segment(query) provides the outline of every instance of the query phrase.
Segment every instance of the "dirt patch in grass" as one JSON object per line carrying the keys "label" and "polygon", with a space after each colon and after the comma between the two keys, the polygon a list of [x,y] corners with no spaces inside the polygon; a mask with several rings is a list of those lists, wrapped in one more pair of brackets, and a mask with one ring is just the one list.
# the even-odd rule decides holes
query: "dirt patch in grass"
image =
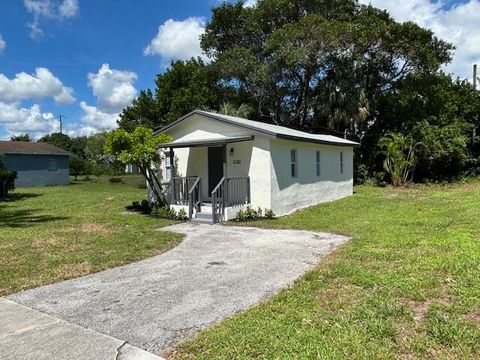
{"label": "dirt patch in grass", "polygon": [[316,297],[318,301],[321,308],[326,310],[330,312],[346,312],[351,310],[360,300],[364,294],[363,288],[354,285],[348,284],[334,284],[336,286],[325,289],[319,290]]}
{"label": "dirt patch in grass", "polygon": [[73,233],[95,233],[101,235],[108,235],[114,232],[114,231],[101,224],[95,223],[83,223],[79,225],[74,227],[70,227],[63,229],[64,232]]}
{"label": "dirt patch in grass", "polygon": [[465,320],[474,322],[478,326],[480,326],[480,310],[473,310],[464,315],[463,319]]}
{"label": "dirt patch in grass", "polygon": [[88,262],[81,262],[83,263],[68,264],[64,264],[56,268],[55,271],[56,276],[60,278],[65,279],[86,275],[92,272],[92,265]]}
{"label": "dirt patch in grass", "polygon": [[452,302],[452,298],[449,294],[449,286],[445,285],[441,287],[440,296],[422,301],[410,301],[406,304],[413,312],[413,319],[417,325],[422,325],[425,319],[425,315],[430,307],[433,305],[444,305],[448,304]]}

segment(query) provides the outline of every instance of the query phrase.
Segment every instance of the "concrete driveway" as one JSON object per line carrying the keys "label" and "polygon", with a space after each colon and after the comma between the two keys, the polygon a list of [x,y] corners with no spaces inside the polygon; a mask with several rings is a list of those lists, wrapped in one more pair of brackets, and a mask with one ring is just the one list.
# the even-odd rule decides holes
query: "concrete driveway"
{"label": "concrete driveway", "polygon": [[65,321],[127,342],[132,345],[160,355],[180,340],[190,337],[203,328],[246,309],[290,284],[303,273],[318,263],[321,258],[346,241],[348,237],[337,235],[304,231],[278,230],[185,223],[168,227],[161,230],[185,233],[186,237],[179,246],[161,255],[145,260],[83,277],[41,287],[11,295],[8,299]]}

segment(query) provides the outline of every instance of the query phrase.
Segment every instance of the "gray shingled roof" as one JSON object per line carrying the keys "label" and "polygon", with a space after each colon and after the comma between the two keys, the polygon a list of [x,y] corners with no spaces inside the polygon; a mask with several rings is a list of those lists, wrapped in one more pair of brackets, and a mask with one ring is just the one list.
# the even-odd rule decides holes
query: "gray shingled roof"
{"label": "gray shingled roof", "polygon": [[312,134],[288,128],[281,126],[263,123],[242,118],[225,115],[199,110],[195,110],[163,128],[157,131],[157,134],[166,132],[170,129],[192,116],[196,114],[201,115],[210,119],[231,124],[241,127],[246,128],[275,137],[297,141],[311,142],[342,146],[358,147],[361,144],[355,142],[331,135],[317,134]]}
{"label": "gray shingled roof", "polygon": [[69,155],[69,153],[65,150],[47,143],[37,143],[17,141],[0,141],[0,154],[30,154],[53,155]]}

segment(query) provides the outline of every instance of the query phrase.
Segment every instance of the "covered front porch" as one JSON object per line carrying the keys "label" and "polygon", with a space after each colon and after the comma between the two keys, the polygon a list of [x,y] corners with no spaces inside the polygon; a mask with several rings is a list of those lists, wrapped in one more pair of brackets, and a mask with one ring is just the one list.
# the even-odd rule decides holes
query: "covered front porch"
{"label": "covered front porch", "polygon": [[233,218],[240,208],[251,202],[250,195],[249,158],[251,154],[251,141],[255,138],[252,136],[239,136],[214,139],[189,141],[179,141],[161,145],[165,155],[165,164],[164,175],[169,181],[163,185],[167,188],[167,197],[171,206],[178,210],[182,208],[186,210],[189,219],[217,223]]}

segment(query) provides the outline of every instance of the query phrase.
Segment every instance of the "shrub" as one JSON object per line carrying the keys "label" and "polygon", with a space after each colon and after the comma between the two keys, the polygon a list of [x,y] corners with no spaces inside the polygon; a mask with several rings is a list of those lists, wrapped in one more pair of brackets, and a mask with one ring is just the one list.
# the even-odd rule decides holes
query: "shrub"
{"label": "shrub", "polygon": [[152,208],[147,200],[143,199],[145,200],[139,201],[133,201],[131,206],[127,206],[127,210],[140,212],[144,214],[151,214],[152,212]]}
{"label": "shrub", "polygon": [[174,209],[171,207],[167,205],[165,206],[156,208],[153,212],[153,215],[160,218],[174,220],[177,218],[177,215]]}
{"label": "shrub", "polygon": [[275,215],[272,209],[265,209],[264,214],[264,218],[267,219],[274,219],[275,217]]}
{"label": "shrub", "polygon": [[13,191],[15,188],[15,180],[17,176],[17,172],[13,171],[0,170],[0,198],[5,198],[8,194],[9,191]]}
{"label": "shrub", "polygon": [[187,219],[187,214],[185,210],[185,208],[184,210],[183,208],[179,210],[177,214],[177,220],[184,221]]}
{"label": "shrub", "polygon": [[240,221],[251,221],[261,219],[263,218],[268,219],[273,219],[275,216],[272,210],[270,209],[265,209],[263,212],[260,207],[255,210],[249,205],[244,208],[239,210],[237,213],[237,220]]}

